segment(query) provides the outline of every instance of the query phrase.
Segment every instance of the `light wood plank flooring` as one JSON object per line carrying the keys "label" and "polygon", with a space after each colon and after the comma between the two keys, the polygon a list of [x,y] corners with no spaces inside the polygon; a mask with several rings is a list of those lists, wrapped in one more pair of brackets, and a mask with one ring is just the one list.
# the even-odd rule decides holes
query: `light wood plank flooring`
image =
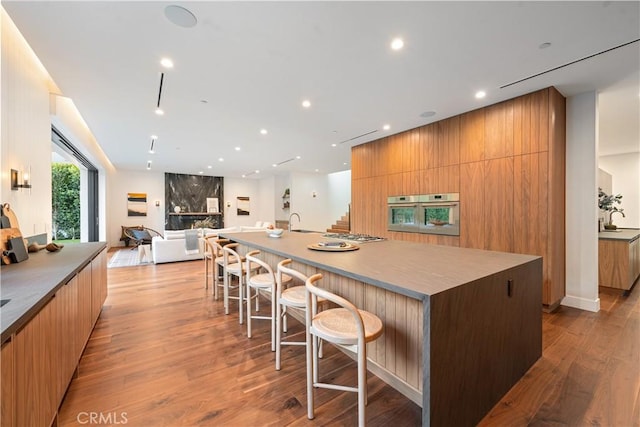
{"label": "light wood plank flooring", "polygon": [[[90,416],[102,425],[153,426],[264,426],[302,425],[355,425],[357,421],[356,394],[319,389],[316,396],[316,419],[310,422],[306,417],[305,368],[304,347],[284,347],[283,368],[279,373],[274,368],[274,354],[270,350],[268,321],[255,321],[253,339],[247,339],[245,326],[238,324],[237,308],[228,316],[223,315],[222,301],[216,301],[203,288],[203,263],[197,261],[179,263],[108,269],[109,296],[80,363],[78,375],[71,383],[57,419],[60,426],[90,425]],[[602,292],[602,310],[597,314],[561,307],[555,314],[543,314],[543,356],[481,422],[482,426],[568,425],[639,426],[640,415],[640,307],[637,289],[626,299],[616,292]],[[421,424],[421,409],[370,373],[368,382],[369,398],[367,421],[369,426],[412,426]],[[355,363],[328,344],[321,372],[335,381],[355,381]],[[291,321],[289,336],[301,336],[305,331],[299,323]]]}

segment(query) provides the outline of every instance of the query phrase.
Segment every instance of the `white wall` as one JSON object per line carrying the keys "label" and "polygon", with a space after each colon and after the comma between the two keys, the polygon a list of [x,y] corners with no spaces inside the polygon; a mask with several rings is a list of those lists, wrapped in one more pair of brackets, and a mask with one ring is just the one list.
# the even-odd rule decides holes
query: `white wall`
{"label": "white wall", "polygon": [[[26,236],[44,233],[51,239],[52,210],[51,181],[51,124],[55,124],[74,145],[98,168],[100,189],[98,196],[100,208],[99,238],[103,241],[107,240],[107,184],[114,169],[100,148],[72,101],[60,95],[60,91],[2,7],[1,11],[1,54],[2,110],[1,129],[1,169],[2,173],[1,192],[2,201],[10,203],[19,218],[21,233]],[[30,167],[32,190],[11,191],[9,170]]]}
{"label": "white wall", "polygon": [[[241,226],[253,226],[258,221],[267,221],[274,222],[274,217],[262,218],[262,209],[267,209],[268,203],[263,206],[260,196],[261,193],[259,180],[236,178],[228,178],[224,177],[224,202],[223,206],[224,212],[224,227]],[[250,198],[250,215],[246,216],[237,216],[237,196],[246,196]]]}
{"label": "white wall", "polygon": [[[24,237],[44,233],[51,237],[52,214],[51,179],[51,133],[49,107],[49,92],[57,89],[46,71],[2,7],[1,12],[1,129],[1,202],[10,204],[18,218],[20,229]],[[10,169],[25,170],[30,168],[32,189],[11,190]]]}
{"label": "white wall", "polygon": [[328,179],[327,175],[296,173],[292,173],[291,178],[290,213],[298,213],[300,216],[300,223],[297,218],[293,219],[292,228],[319,231],[325,231],[331,224],[335,220],[331,219],[330,208],[332,201],[332,196],[329,192]]}
{"label": "white wall", "polygon": [[[134,171],[119,170],[111,177],[108,194],[108,201],[109,229],[108,238],[109,246],[123,246],[124,242],[120,242],[121,232],[121,226],[144,226],[158,231],[162,233],[165,228],[165,216],[164,173],[151,171],[140,172]],[[127,204],[127,193],[147,193],[147,217],[128,217]],[[160,201],[160,207],[155,206],[155,200]]]}
{"label": "white wall", "polygon": [[338,220],[349,211],[349,206],[351,202],[351,171],[348,170],[331,174],[328,175],[328,189],[330,196],[329,212],[331,224]]}
{"label": "white wall", "polygon": [[590,92],[567,98],[566,109],[567,127],[566,136],[566,295],[562,301],[562,305],[598,312],[601,304],[598,295],[598,246],[597,163],[597,94]]}
{"label": "white wall", "polygon": [[598,159],[600,168],[609,173],[612,177],[612,188],[609,194],[619,194],[623,195],[622,202],[618,207],[624,209],[625,218],[619,214],[615,214],[613,222],[619,227],[626,228],[640,228],[640,152],[615,155],[602,156]]}

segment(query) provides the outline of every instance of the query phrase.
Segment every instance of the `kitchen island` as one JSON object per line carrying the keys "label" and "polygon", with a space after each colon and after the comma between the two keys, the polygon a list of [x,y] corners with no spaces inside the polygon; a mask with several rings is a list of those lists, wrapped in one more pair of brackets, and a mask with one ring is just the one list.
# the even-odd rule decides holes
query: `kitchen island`
{"label": "kitchen island", "polygon": [[598,234],[599,243],[598,246],[598,282],[599,286],[608,287],[623,290],[624,296],[628,294],[640,275],[640,229],[618,229],[614,231],[603,231]]}
{"label": "kitchen island", "polygon": [[360,244],[358,250],[343,252],[324,252],[308,249],[309,245],[328,240],[320,234],[284,232],[281,238],[272,238],[263,233],[222,233],[224,237],[240,243],[243,254],[252,249],[262,250],[260,257],[274,266],[282,259],[292,258],[294,268],[309,276],[315,273],[324,274],[320,286],[346,298],[359,307],[374,313],[384,322],[384,335],[367,346],[368,369],[423,407],[422,424],[426,426],[475,425],[526,372],[541,355],[542,349],[542,257],[389,240]]}

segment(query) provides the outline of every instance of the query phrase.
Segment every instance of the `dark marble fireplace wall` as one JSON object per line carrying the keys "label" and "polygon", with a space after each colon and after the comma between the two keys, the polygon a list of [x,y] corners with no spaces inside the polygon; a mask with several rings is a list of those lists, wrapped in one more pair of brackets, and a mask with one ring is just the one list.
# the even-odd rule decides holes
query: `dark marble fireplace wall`
{"label": "dark marble fireplace wall", "polygon": [[[180,206],[182,212],[206,212],[206,199],[214,197],[218,198],[219,204],[218,208],[220,213],[224,212],[221,205],[223,202],[223,177],[218,177],[199,175],[193,175],[169,173],[165,173],[165,225],[169,225],[169,213],[174,213],[175,206]],[[223,218],[220,218],[220,223],[223,224]]]}

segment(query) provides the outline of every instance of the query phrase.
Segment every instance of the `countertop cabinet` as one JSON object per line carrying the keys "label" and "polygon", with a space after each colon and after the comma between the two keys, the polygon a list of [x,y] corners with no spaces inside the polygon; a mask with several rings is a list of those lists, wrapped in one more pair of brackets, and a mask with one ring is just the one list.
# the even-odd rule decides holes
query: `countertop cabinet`
{"label": "countertop cabinet", "polygon": [[13,341],[10,340],[2,344],[0,356],[0,382],[1,386],[0,391],[1,400],[0,415],[0,425],[5,426],[10,426],[15,425],[15,421],[14,416],[15,412],[14,369],[14,360]]}
{"label": "countertop cabinet", "polygon": [[624,290],[627,294],[640,275],[640,230],[623,230],[618,234],[608,233],[604,232],[599,234],[598,261],[598,269],[599,285],[601,286]]}
{"label": "countertop cabinet", "polygon": [[[50,426],[54,422],[58,408],[71,381],[92,329],[99,315],[107,294],[106,271],[106,249],[91,253],[96,246],[87,244],[85,252],[82,247],[65,249],[67,257],[57,257],[55,263],[51,263],[53,255],[36,254],[20,268],[28,268],[30,273],[39,279],[25,280],[25,272],[8,269],[3,271],[3,290],[13,298],[8,304],[15,303],[13,317],[18,319],[12,324],[3,325],[3,332],[12,331],[2,344],[2,371],[1,426]],[[33,294],[34,288],[43,293],[43,298],[32,302],[27,296]],[[42,278],[55,277],[51,269],[59,272],[62,282],[52,279],[49,284]],[[63,267],[65,260],[70,263]],[[82,257],[83,252],[89,254]]]}

